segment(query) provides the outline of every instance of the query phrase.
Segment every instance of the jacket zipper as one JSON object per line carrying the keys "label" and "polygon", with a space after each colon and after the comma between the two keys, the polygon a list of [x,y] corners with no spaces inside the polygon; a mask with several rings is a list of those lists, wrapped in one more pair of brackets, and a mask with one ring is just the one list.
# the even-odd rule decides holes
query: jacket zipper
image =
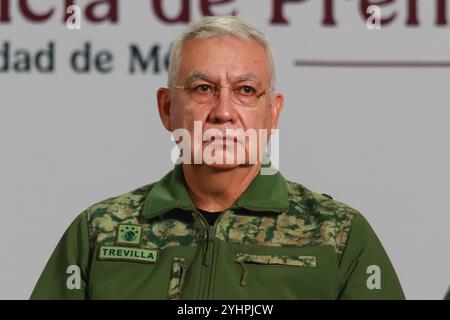
{"label": "jacket zipper", "polygon": [[[201,293],[202,299],[208,299],[211,294],[212,272],[214,253],[214,243],[215,245],[214,237],[215,233],[218,223],[222,216],[223,216],[224,212],[220,213],[212,227],[208,223],[198,211],[194,211],[196,216],[200,221],[205,231],[206,236],[206,240],[205,249],[202,260],[202,264],[206,269],[206,283],[203,284]],[[273,212],[280,213],[285,211],[285,209],[265,209],[253,208],[240,205],[239,206],[230,208],[231,210],[240,209],[240,208],[256,212]],[[240,264],[244,271],[241,280],[241,287],[246,285],[247,270],[243,262]]]}
{"label": "jacket zipper", "polygon": [[222,216],[224,212],[220,213],[214,224],[211,227],[208,223],[199,212],[195,211],[195,215],[200,221],[205,231],[206,236],[205,247],[202,260],[202,265],[206,268],[205,283],[203,283],[201,295],[203,299],[208,299],[210,292],[210,288],[212,280],[212,272],[214,253],[214,237],[217,225]]}
{"label": "jacket zipper", "polygon": [[240,282],[240,285],[245,288],[247,276],[248,272],[246,267],[245,264],[244,260],[242,259],[243,260],[239,261],[241,268],[242,266],[243,271]]}
{"label": "jacket zipper", "polygon": [[221,212],[212,226],[209,226],[210,231],[209,235],[210,249],[209,270],[209,276],[207,288],[207,293],[206,298],[208,299],[210,298],[212,293],[212,287],[211,289],[213,277],[212,273],[214,262],[214,254],[215,240],[214,238],[219,220],[220,220],[222,215],[223,215],[223,211],[222,214]]}

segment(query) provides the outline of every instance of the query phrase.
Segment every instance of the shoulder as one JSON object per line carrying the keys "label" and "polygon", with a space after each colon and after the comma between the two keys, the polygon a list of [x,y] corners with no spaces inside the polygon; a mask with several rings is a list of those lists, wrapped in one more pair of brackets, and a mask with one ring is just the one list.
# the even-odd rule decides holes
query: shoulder
{"label": "shoulder", "polygon": [[116,196],[108,198],[92,205],[81,214],[85,216],[91,236],[102,234],[106,235],[114,231],[118,224],[121,223],[126,222],[130,224],[139,224],[139,216],[142,210],[145,201],[154,184],[154,182],[146,185]]}
{"label": "shoulder", "polygon": [[291,206],[298,206],[310,209],[310,213],[321,216],[328,217],[353,217],[361,214],[360,212],[345,203],[335,200],[331,196],[311,190],[300,184],[292,181],[286,181],[287,183],[289,201]]}
{"label": "shoulder", "polygon": [[313,191],[298,183],[291,181],[286,181],[287,185],[289,202],[289,214],[297,217],[302,225],[308,225],[311,229],[315,231],[312,236],[312,241],[316,244],[329,244],[333,246],[337,253],[342,253],[347,243],[349,233],[353,222],[362,218],[362,214],[357,210],[345,203],[335,200],[331,196]]}

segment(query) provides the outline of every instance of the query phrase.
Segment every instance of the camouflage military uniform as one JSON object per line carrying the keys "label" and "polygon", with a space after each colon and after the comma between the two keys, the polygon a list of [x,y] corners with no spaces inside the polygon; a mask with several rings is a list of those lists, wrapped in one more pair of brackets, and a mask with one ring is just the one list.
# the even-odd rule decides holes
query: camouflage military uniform
{"label": "camouflage military uniform", "polygon": [[[158,182],[106,200],[92,206],[79,215],[65,233],[46,266],[32,294],[32,299],[262,299],[403,299],[404,295],[394,270],[382,246],[370,226],[360,213],[346,205],[311,191],[299,184],[285,180],[280,173],[273,175],[258,175],[234,205],[221,214],[211,227],[195,208],[187,193],[181,166],[177,166]],[[65,270],[72,265],[79,267],[80,284],[70,287],[69,274]],[[379,277],[374,286],[370,271],[373,266],[378,267]]]}

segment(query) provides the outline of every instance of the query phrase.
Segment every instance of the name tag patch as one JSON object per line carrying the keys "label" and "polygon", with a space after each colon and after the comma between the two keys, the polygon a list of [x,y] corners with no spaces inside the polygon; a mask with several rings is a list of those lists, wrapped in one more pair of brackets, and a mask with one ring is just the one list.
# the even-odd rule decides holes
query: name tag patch
{"label": "name tag patch", "polygon": [[97,258],[100,260],[119,261],[126,261],[146,263],[156,263],[158,258],[158,250],[153,249],[139,248],[128,247],[118,246],[98,246]]}

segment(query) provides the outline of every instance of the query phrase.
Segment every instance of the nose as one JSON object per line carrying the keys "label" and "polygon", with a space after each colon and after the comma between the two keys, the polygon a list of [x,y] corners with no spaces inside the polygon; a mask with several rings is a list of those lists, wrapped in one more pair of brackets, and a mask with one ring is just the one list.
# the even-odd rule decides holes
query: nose
{"label": "nose", "polygon": [[230,87],[221,87],[219,93],[217,100],[214,105],[209,115],[209,120],[214,123],[224,123],[228,122],[235,123],[237,118],[236,112],[235,105],[231,98],[231,91]]}

